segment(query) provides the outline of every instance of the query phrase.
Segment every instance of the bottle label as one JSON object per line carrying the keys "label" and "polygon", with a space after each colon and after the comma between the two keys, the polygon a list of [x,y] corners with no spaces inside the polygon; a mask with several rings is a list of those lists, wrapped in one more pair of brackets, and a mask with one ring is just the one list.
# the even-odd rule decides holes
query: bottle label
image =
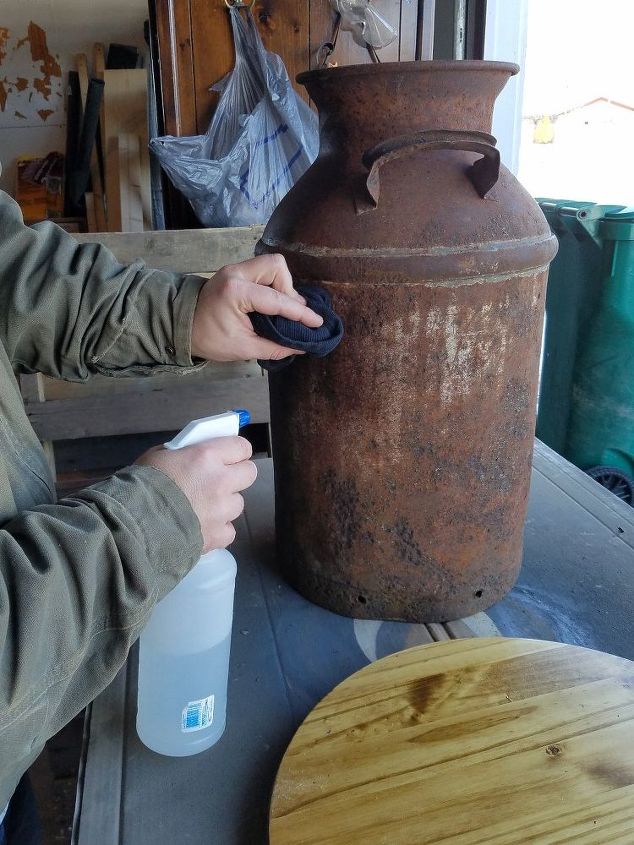
{"label": "bottle label", "polygon": [[210,726],[213,721],[215,695],[211,695],[206,698],[190,702],[182,709],[182,732],[191,732],[201,730]]}

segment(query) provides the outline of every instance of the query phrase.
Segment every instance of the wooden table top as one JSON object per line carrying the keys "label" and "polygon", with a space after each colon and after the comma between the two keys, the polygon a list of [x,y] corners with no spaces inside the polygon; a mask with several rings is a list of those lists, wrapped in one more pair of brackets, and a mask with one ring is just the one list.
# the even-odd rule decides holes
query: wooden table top
{"label": "wooden table top", "polygon": [[270,845],[424,845],[435,843],[446,845],[632,845],[634,841],[634,662],[596,651],[540,640],[498,639],[456,640],[421,646],[394,654],[364,668],[340,684],[315,707],[298,730],[283,760],[275,783],[270,818]]}

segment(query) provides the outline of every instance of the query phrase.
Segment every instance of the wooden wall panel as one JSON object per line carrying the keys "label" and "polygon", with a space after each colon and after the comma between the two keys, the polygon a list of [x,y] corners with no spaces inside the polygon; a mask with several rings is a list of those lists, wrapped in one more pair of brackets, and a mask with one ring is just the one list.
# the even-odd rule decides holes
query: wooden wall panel
{"label": "wooden wall panel", "polygon": [[[191,10],[194,83],[197,123],[197,130],[200,134],[206,131],[219,96],[208,88],[230,71],[234,64],[234,48],[229,14],[223,0],[188,0]],[[304,0],[257,0],[253,9],[253,13],[266,48],[282,56],[290,77],[294,81],[296,75],[307,68],[307,57],[309,42],[309,4]]]}
{"label": "wooden wall panel", "polygon": [[[399,29],[399,37],[390,45],[378,51],[381,62],[390,62],[402,60],[413,60],[415,53],[418,6],[417,0],[384,0],[380,8],[382,13],[389,23]],[[331,40],[336,16],[329,0],[310,0],[310,68],[316,68],[319,62],[319,51],[322,44]],[[355,41],[351,32],[342,27],[337,42],[336,48],[329,61],[336,65],[365,64],[372,61],[366,48]]]}
{"label": "wooden wall panel", "polygon": [[[158,36],[165,132],[177,135],[195,134],[205,132],[219,97],[208,89],[234,66],[234,50],[229,16],[224,0],[153,0]],[[318,66],[320,46],[332,39],[335,14],[328,0],[256,0],[253,12],[266,49],[281,54],[293,83],[298,73]],[[378,53],[381,61],[409,61],[415,58],[418,0],[384,0],[380,9],[390,23],[400,28],[399,38]],[[369,63],[371,59],[366,49],[355,42],[351,33],[342,27],[331,61],[339,65]],[[303,86],[295,86],[301,96],[306,96]]]}
{"label": "wooden wall panel", "polygon": [[[329,0],[312,0],[310,7],[310,41],[309,64],[312,69],[318,67],[320,59],[319,52],[322,45],[332,39],[336,15],[330,4]],[[329,59],[331,63],[339,65],[358,64],[370,62],[368,51],[355,43],[350,32],[341,29],[338,37],[335,51]]]}
{"label": "wooden wall panel", "polygon": [[419,10],[418,0],[404,0],[401,4],[399,49],[399,61],[414,61],[416,57],[416,50]]}
{"label": "wooden wall panel", "polygon": [[[219,96],[208,88],[223,77],[234,66],[234,50],[229,14],[224,0],[150,0],[151,15],[157,36],[162,99],[161,108],[166,134],[181,135],[200,134],[206,132]],[[332,40],[335,16],[329,0],[256,0],[253,11],[265,47],[281,56],[298,93],[306,98],[305,89],[294,82],[298,73],[318,66],[320,46]],[[389,46],[378,51],[381,62],[415,60],[419,0],[382,0],[379,8],[388,21],[399,28],[399,37]],[[368,51],[353,40],[352,33],[341,27],[336,48],[329,60],[339,66],[372,62]],[[175,197],[169,187],[166,192],[169,207],[174,210],[168,214],[168,225],[175,228],[195,225],[191,210]]]}
{"label": "wooden wall panel", "polygon": [[196,134],[196,114],[194,78],[194,68],[191,33],[192,26],[190,4],[183,0],[153,0],[152,18],[156,23],[161,86],[163,124],[165,133],[178,136]]}

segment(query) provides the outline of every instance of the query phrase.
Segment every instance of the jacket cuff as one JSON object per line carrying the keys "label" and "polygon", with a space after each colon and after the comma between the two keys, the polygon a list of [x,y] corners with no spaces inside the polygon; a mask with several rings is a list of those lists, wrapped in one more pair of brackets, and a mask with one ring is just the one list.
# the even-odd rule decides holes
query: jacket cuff
{"label": "jacket cuff", "polygon": [[174,336],[173,340],[174,360],[179,367],[196,368],[201,365],[202,359],[192,359],[191,348],[192,329],[194,316],[200,292],[207,279],[197,276],[189,275],[184,278],[174,302]]}
{"label": "jacket cuff", "polygon": [[91,366],[94,371],[112,377],[138,375],[148,375],[169,372],[185,374],[208,363],[199,359],[193,361],[191,355],[191,337],[193,320],[200,291],[206,279],[193,275],[184,275],[155,270],[148,271],[141,269],[138,289],[133,304],[129,307],[125,318],[118,323],[116,332],[105,339],[99,354],[91,359]]}

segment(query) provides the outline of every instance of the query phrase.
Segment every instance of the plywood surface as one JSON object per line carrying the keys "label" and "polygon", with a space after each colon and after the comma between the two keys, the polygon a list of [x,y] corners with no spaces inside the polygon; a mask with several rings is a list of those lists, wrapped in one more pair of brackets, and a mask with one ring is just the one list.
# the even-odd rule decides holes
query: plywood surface
{"label": "plywood surface", "polygon": [[271,801],[270,845],[388,845],[439,843],[446,845],[528,845],[633,843],[634,835],[634,664],[624,659],[563,644],[521,639],[469,639],[437,643],[400,652],[370,665],[343,682],[311,712],[295,736],[281,764]]}
{"label": "plywood surface", "polygon": [[[149,180],[148,128],[147,119],[147,71],[143,69],[125,70],[104,70],[104,114],[106,161],[106,190],[109,231],[114,232],[123,231],[122,227],[128,223],[131,215],[135,221],[140,212],[149,225],[151,218],[151,200]],[[132,186],[136,181],[139,198],[135,200],[121,194],[123,184]],[[122,180],[122,171],[131,177]],[[138,165],[132,163],[135,157],[140,158]],[[141,205],[141,212],[135,207]]]}

